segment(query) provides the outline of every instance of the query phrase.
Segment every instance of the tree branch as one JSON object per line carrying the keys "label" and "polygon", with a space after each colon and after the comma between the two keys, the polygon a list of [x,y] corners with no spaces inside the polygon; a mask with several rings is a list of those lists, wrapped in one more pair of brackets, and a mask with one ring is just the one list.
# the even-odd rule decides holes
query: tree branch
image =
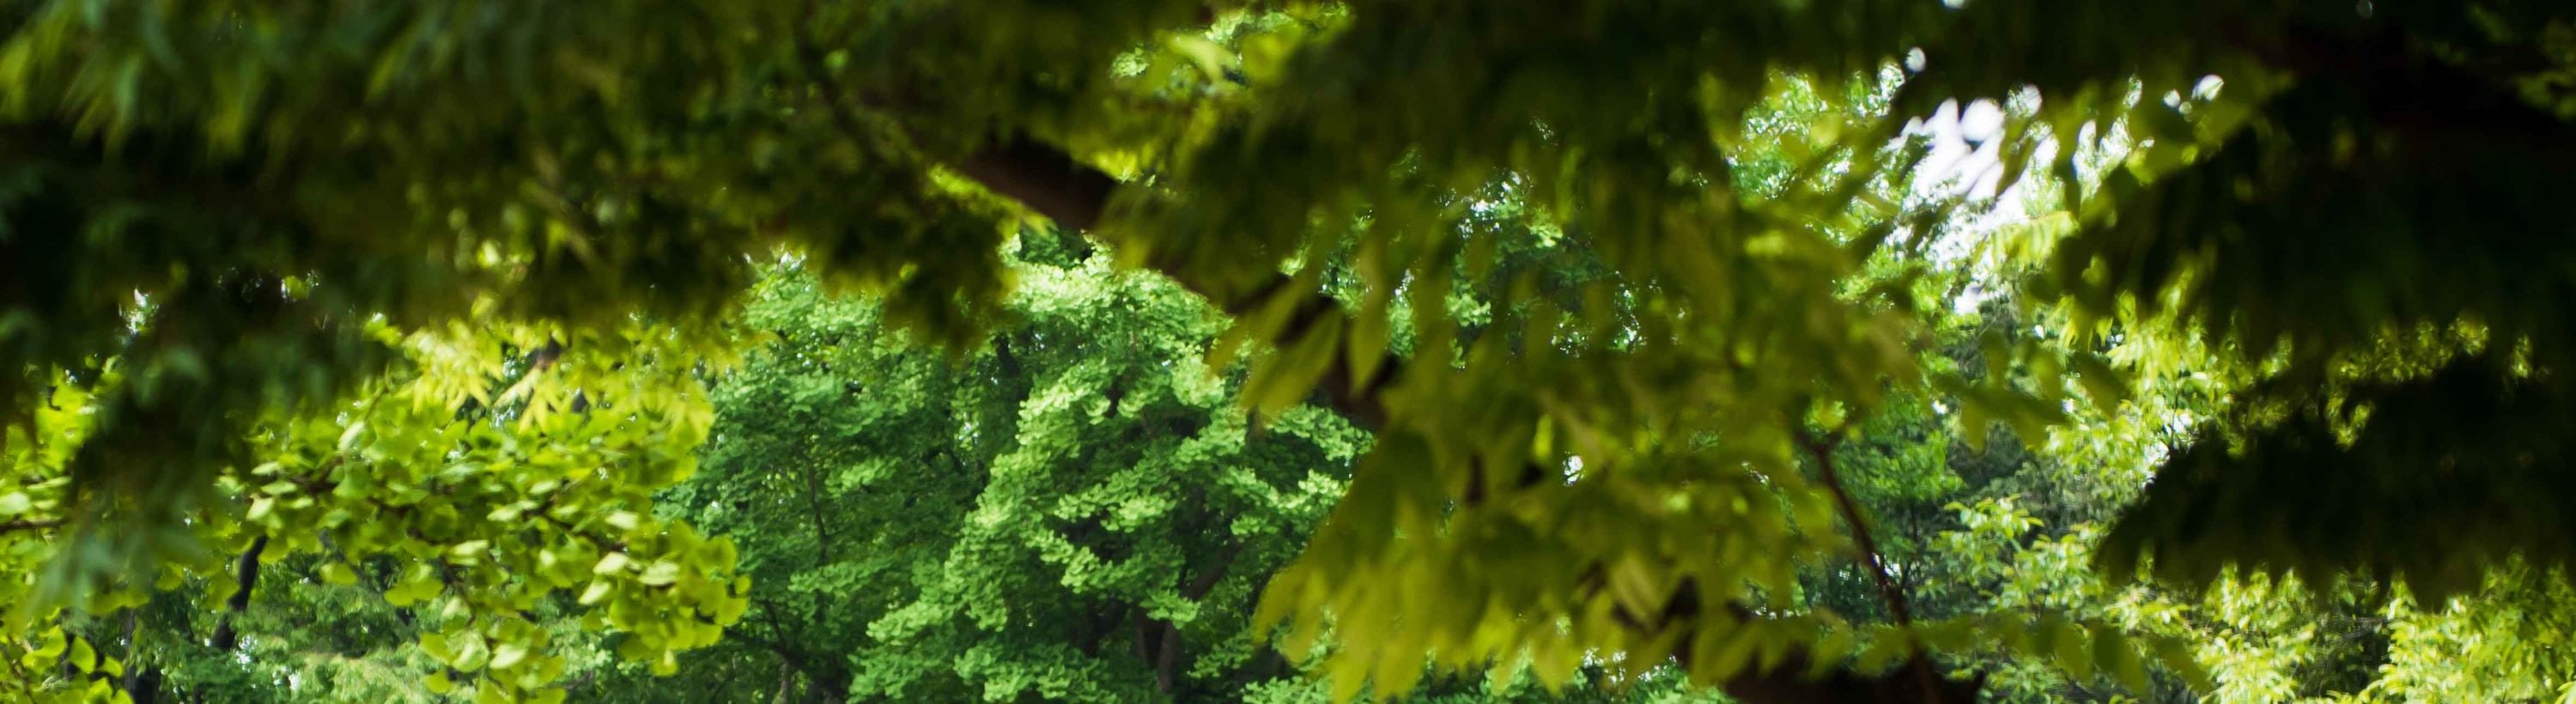
{"label": "tree branch", "polygon": [[1802,429],[1795,434],[1798,444],[1816,463],[1823,483],[1833,497],[1844,521],[1851,529],[1861,561],[1868,567],[1883,603],[1889,610],[1892,619],[1901,625],[1910,625],[1913,620],[1905,593],[1897,587],[1885,565],[1883,553],[1875,541],[1866,519],[1841,482],[1832,455],[1836,442],[1815,436]]}
{"label": "tree branch", "polygon": [[1178,626],[1168,621],[1163,624],[1163,629],[1159,638],[1158,651],[1154,663],[1158,693],[1171,694],[1176,680],[1176,669],[1180,637]]}
{"label": "tree branch", "polygon": [[144,669],[136,658],[139,617],[134,607],[126,607],[123,627],[125,643],[124,665],[126,670],[119,684],[119,690],[127,694],[129,699],[137,698],[133,693],[139,677]]}
{"label": "tree branch", "polygon": [[[1865,517],[1841,481],[1833,457],[1833,452],[1839,440],[1817,436],[1800,427],[1794,438],[1816,463],[1822,482],[1832,495],[1845,522],[1852,531],[1861,562],[1865,564],[1892,619],[1901,626],[1911,626],[1913,620],[1907,595],[1892,579],[1885,563],[1885,554],[1876,542]],[[1938,691],[1937,676],[1925,655],[1918,650],[1909,660],[1906,671],[1910,671],[1927,694]]]}
{"label": "tree branch", "polygon": [[[1069,153],[1023,136],[1004,140],[950,165],[995,193],[1015,199],[1066,228],[1087,229],[1101,222],[1118,182],[1106,173],[1087,167]],[[1960,682],[1940,678],[1920,655],[1901,671],[1868,675],[1839,670],[1819,679],[1805,676],[1812,656],[1795,650],[1775,668],[1746,670],[1719,684],[1729,695],[1749,703],[1788,704],[1856,702],[1973,702],[1983,680]],[[1401,358],[1390,353],[1369,378],[1359,378],[1344,355],[1332,355],[1318,385],[1327,404],[1358,426],[1377,432],[1391,421],[1380,397],[1403,366]],[[1283,274],[1239,295],[1167,262],[1149,262],[1149,266],[1232,315],[1241,316],[1276,295],[1307,295],[1292,289],[1296,279]],[[1330,316],[1347,316],[1331,298],[1314,294],[1299,306],[1271,343],[1291,342],[1311,333]],[[1137,639],[1138,654],[1145,657],[1148,623],[1139,621]],[[853,120],[841,120],[851,139],[863,138]],[[1687,662],[1688,638],[1678,652]],[[1676,610],[1666,616],[1695,615]],[[1635,627],[1658,628],[1640,621]],[[826,87],[827,99],[838,92]]]}
{"label": "tree branch", "polygon": [[222,651],[234,651],[238,644],[238,634],[233,621],[248,608],[260,569],[260,556],[269,542],[268,536],[260,535],[238,559],[236,568],[238,585],[236,592],[227,599],[227,612],[213,635],[212,646]]}
{"label": "tree branch", "polygon": [[1070,154],[1018,134],[951,164],[956,170],[997,193],[1015,199],[1067,229],[1088,230],[1099,222],[1118,184],[1117,180],[1074,159]]}

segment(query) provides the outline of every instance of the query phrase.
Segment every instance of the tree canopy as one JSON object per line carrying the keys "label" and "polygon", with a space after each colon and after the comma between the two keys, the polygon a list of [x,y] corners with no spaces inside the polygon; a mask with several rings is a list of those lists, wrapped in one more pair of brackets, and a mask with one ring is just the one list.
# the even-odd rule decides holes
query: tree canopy
{"label": "tree canopy", "polygon": [[[2287,647],[2302,617],[2361,633],[2281,678],[2386,696],[2549,696],[2576,668],[2523,649],[2463,659],[2513,682],[2487,685],[2405,664],[2524,612],[2563,620],[2576,505],[2565,453],[2576,258],[2551,198],[2576,144],[2576,10],[2543,2],[1624,2],[849,2],[748,0],[631,4],[21,0],[0,12],[0,378],[0,599],[13,695],[133,697],[142,633],[171,628],[209,674],[263,622],[250,604],[278,580],[361,660],[333,683],[436,663],[422,687],[498,700],[570,698],[566,679],[677,673],[688,653],[766,649],[810,696],[1113,698],[1314,694],[1260,681],[1302,666],[1338,697],[1401,695],[1469,671],[1494,684],[1699,682],[1743,701],[1943,701],[2098,686],[2292,696],[2209,648]],[[1927,124],[1974,106],[2001,118],[1976,138],[1985,188],[1939,184]],[[2317,612],[2290,616],[2270,597],[2295,592]]]}

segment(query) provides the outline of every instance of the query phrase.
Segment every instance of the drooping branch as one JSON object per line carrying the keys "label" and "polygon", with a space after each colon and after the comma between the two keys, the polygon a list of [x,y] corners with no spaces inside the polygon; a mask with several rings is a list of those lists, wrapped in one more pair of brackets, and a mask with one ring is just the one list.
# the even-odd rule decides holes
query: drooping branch
{"label": "drooping branch", "polygon": [[[1027,206],[1067,227],[1086,227],[1101,221],[1117,181],[1106,174],[1083,166],[1068,153],[1023,138],[961,161],[957,169],[1000,195],[1019,199]],[[1806,677],[1812,655],[1794,649],[1776,668],[1749,668],[1721,683],[1720,688],[1741,701],[1777,704],[1845,702],[1972,702],[1981,683],[1943,680],[1922,661],[1896,671],[1869,675],[1837,670],[1820,679]],[[1380,363],[1371,377],[1360,379],[1345,355],[1331,355],[1318,386],[1330,407],[1370,431],[1384,429],[1389,419],[1380,394],[1404,365],[1394,358]],[[1234,316],[1243,314],[1276,295],[1289,295],[1294,278],[1282,275],[1242,295],[1224,295],[1220,287],[1177,267],[1159,266],[1155,269]],[[1349,316],[1325,296],[1312,296],[1292,314],[1274,342],[1291,342],[1320,329],[1331,316]],[[1664,616],[1677,619],[1698,615],[1669,609]],[[1660,629],[1664,626],[1639,621],[1631,627]],[[1688,638],[1677,655],[1688,662]]]}
{"label": "drooping branch", "polygon": [[[1836,670],[1821,678],[1807,677],[1813,656],[1794,648],[1775,668],[1749,668],[1720,684],[1722,689],[1742,701],[1787,704],[1834,702],[1972,702],[1982,683],[1946,681],[1921,656],[1901,670],[1871,675]],[[1096,223],[1107,206],[1107,192],[1098,184],[1115,182],[1096,171],[1067,183],[1044,186],[1046,179],[1074,159],[1058,152],[1042,158],[1023,153],[979,157],[972,175],[1002,195],[1020,197],[1028,193],[1044,200],[1024,200],[1031,207],[1065,225]],[[1369,378],[1360,379],[1345,355],[1332,355],[1318,384],[1327,404],[1355,423],[1371,430],[1382,430],[1390,420],[1380,395],[1404,365],[1390,354]],[[1282,275],[1242,296],[1221,296],[1216,288],[1173,266],[1157,269],[1232,315],[1241,315],[1277,295],[1288,295],[1294,278]],[[1311,296],[1294,311],[1278,335],[1278,342],[1292,342],[1320,328],[1330,316],[1348,316],[1326,296]],[[1628,619],[1630,626],[1656,633],[1685,618],[1696,623],[1700,616],[1694,590],[1684,589],[1675,597],[1691,603],[1676,603],[1652,620]],[[1835,495],[1843,502],[1884,589],[1889,586],[1876,546],[1856,519],[1857,509],[1838,488]],[[1900,622],[1911,620],[1900,594],[1890,602]],[[1685,637],[1676,656],[1688,663],[1690,639]],[[1086,193],[1099,194],[1089,200],[1068,195]]]}
{"label": "drooping branch", "polygon": [[[1091,229],[1102,221],[1120,184],[1115,177],[1087,165],[1068,152],[1023,134],[991,140],[981,150],[950,162],[948,166],[999,195],[1013,199],[1068,229]],[[1809,655],[1795,650],[1776,668],[1746,670],[1721,684],[1721,688],[1742,701],[1775,703],[1972,701],[1979,684],[1942,681],[1928,689],[1911,675],[1930,677],[1928,669],[1915,668],[1873,676],[1840,671],[1818,680],[1805,676]],[[1281,295],[1306,295],[1270,343],[1292,343],[1327,327],[1324,322],[1347,315],[1331,298],[1293,290],[1297,279],[1283,274],[1245,291],[1221,285],[1183,267],[1150,261],[1149,266],[1233,316],[1241,316]],[[1359,426],[1373,431],[1384,429],[1391,420],[1380,396],[1405,366],[1391,352],[1364,378],[1345,355],[1331,355],[1318,379],[1319,390],[1330,407]],[[820,53],[809,38],[799,37],[799,48],[837,126],[851,139],[869,139],[841,89],[827,77]],[[1138,654],[1143,657],[1151,623],[1138,622]],[[1696,615],[1674,612],[1664,615],[1676,619]],[[1687,662],[1687,638],[1681,654]],[[1638,627],[1662,628],[1640,622]]]}

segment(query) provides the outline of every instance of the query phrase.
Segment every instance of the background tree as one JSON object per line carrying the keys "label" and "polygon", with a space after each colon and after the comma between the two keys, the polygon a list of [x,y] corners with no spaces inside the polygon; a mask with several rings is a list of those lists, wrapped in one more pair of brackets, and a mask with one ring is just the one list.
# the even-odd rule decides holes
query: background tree
{"label": "background tree", "polygon": [[825,299],[810,276],[791,273],[762,286],[745,322],[779,338],[715,390],[720,432],[707,447],[707,472],[665,495],[677,516],[710,530],[768,537],[742,558],[749,575],[783,587],[756,597],[739,642],[774,655],[822,697],[1009,701],[1024,694],[1057,702],[1234,699],[1243,683],[1293,672],[1259,646],[1247,620],[1260,579],[1293,556],[1313,523],[1332,502],[1367,437],[1313,407],[1292,410],[1258,427],[1234,402],[1228,379],[1202,363],[1204,347],[1223,324],[1203,303],[1151,277],[1110,271],[1102,258],[1066,258],[1019,269],[1019,288],[1004,308],[1018,323],[962,356],[943,356],[886,327],[878,305]]}

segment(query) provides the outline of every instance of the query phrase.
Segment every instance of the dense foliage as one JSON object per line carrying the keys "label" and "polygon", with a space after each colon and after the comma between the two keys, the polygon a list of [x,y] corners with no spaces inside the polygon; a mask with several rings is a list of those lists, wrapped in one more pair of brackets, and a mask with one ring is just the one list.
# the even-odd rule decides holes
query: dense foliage
{"label": "dense foliage", "polygon": [[[1256,666],[1249,607],[1263,577],[1288,560],[1336,495],[1367,438],[1331,414],[1308,406],[1257,430],[1201,358],[1221,323],[1203,303],[1147,276],[1111,273],[1097,257],[1091,263],[1028,267],[1007,306],[1017,324],[964,357],[943,357],[884,327],[874,306],[824,301],[809,278],[767,285],[745,322],[779,338],[716,391],[720,433],[707,447],[707,471],[665,496],[671,512],[706,530],[767,537],[743,556],[743,570],[774,590],[759,598],[737,640],[785,661],[835,700],[856,693],[894,700],[1014,700],[1026,692],[1050,701],[1134,701],[1153,694],[1200,700],[1232,699],[1246,677],[1287,672],[1283,662]],[[710,693],[674,701],[749,700],[747,693]]]}
{"label": "dense foliage", "polygon": [[[763,0],[628,4],[11,0],[0,11],[0,541],[0,690],[15,698],[589,697],[1059,699],[1519,696],[1569,682],[1598,697],[1679,697],[1683,679],[1749,701],[1964,701],[1974,698],[2540,698],[2576,695],[2563,645],[2576,499],[2566,463],[2574,253],[2552,197],[2576,161],[2576,11],[2546,2],[1879,0],[1858,3],[1581,1],[863,3]],[[1960,189],[1922,163],[1960,135],[1993,165]],[[1925,127],[1973,111],[1994,125]]]}

